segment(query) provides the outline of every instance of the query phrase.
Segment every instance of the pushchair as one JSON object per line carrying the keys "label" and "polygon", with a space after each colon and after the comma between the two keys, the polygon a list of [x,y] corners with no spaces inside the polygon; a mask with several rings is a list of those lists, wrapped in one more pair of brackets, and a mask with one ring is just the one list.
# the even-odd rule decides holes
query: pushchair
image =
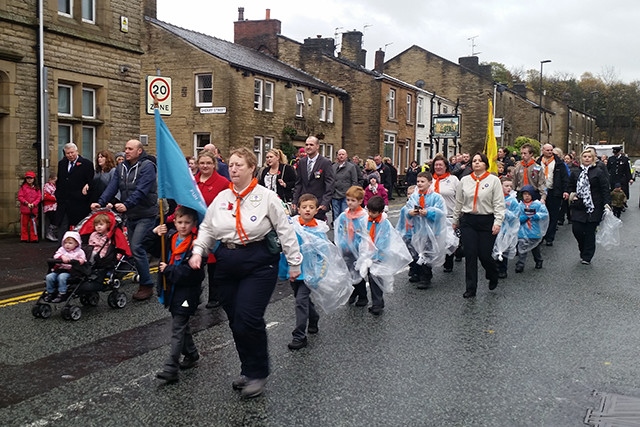
{"label": "pushchair", "polygon": [[[75,299],[79,299],[82,306],[98,306],[100,299],[99,292],[108,292],[107,303],[111,308],[123,308],[127,303],[127,297],[125,293],[119,290],[123,280],[130,276],[135,282],[139,276],[133,263],[130,259],[132,255],[127,239],[122,219],[115,213],[108,209],[101,209],[93,212],[73,228],[81,235],[87,260],[85,264],[81,265],[76,261],[72,261],[71,276],[67,282],[68,286],[66,297],[62,302],[56,303],[45,301],[46,290],[40,297],[31,311],[35,318],[49,318],[52,313],[52,307],[62,306],[61,315],[66,320],[79,320],[82,315],[81,307],[73,303]],[[86,244],[91,234],[94,230],[93,220],[97,214],[106,214],[112,224],[107,236],[106,244],[108,248],[104,256],[94,255],[94,248]],[[49,271],[53,270],[60,260],[50,259],[48,263]]]}

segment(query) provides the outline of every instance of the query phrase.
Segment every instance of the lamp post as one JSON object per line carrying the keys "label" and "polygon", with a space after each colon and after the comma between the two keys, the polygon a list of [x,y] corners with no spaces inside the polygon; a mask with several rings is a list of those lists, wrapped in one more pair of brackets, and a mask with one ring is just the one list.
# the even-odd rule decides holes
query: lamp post
{"label": "lamp post", "polygon": [[540,72],[539,95],[539,124],[538,137],[538,141],[542,144],[541,138],[542,130],[542,121],[543,109],[542,105],[543,87],[543,64],[552,62],[550,60],[541,60],[540,63]]}

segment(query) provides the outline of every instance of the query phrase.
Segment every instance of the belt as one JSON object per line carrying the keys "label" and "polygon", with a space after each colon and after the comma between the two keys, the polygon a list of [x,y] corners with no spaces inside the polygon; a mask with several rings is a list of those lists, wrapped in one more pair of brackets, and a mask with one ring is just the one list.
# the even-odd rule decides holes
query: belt
{"label": "belt", "polygon": [[256,241],[245,244],[240,244],[232,242],[221,242],[221,246],[227,249],[232,250],[245,248],[253,246],[257,244],[263,244],[265,240],[259,240],[261,241]]}

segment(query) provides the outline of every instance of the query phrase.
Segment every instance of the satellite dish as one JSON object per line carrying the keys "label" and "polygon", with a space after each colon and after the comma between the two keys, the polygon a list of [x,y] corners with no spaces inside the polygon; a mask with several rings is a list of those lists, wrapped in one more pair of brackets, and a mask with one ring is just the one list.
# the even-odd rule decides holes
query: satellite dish
{"label": "satellite dish", "polygon": [[415,86],[416,86],[422,89],[425,85],[425,81],[421,79],[416,81]]}

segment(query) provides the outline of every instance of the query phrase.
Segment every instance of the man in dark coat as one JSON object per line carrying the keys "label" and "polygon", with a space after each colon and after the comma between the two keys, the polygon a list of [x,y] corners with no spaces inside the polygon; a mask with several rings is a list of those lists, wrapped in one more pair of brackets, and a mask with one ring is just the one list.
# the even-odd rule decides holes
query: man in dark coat
{"label": "man in dark coat", "polygon": [[311,193],[319,200],[319,207],[318,212],[315,216],[315,219],[326,220],[326,213],[330,209],[334,192],[334,183],[335,177],[331,161],[318,153],[319,147],[319,140],[315,137],[310,135],[305,142],[306,158],[300,161],[297,170],[298,174],[293,197],[293,208],[297,209],[298,200],[302,194]]}
{"label": "man in dark coat", "polygon": [[622,147],[615,147],[612,149],[613,155],[608,158],[607,167],[609,173],[611,190],[615,188],[615,183],[620,183],[622,189],[629,200],[629,185],[634,181],[631,172],[630,163],[628,157],[621,152]]}
{"label": "man in dark coat", "polygon": [[[393,179],[392,172],[387,164],[384,163],[380,154],[375,155],[373,160],[376,163],[377,171],[380,175],[381,180],[380,183],[384,186],[390,196],[393,185]],[[368,180],[366,184],[368,185]]]}
{"label": "man in dark coat", "polygon": [[568,199],[569,195],[568,189],[569,181],[568,172],[563,160],[553,152],[553,146],[550,144],[544,144],[542,148],[542,155],[537,162],[541,167],[542,174],[545,178],[544,185],[546,189],[546,196],[545,203],[549,213],[549,225],[544,239],[547,246],[552,246],[554,241],[561,207],[563,200]]}
{"label": "man in dark coat", "polygon": [[94,173],[94,167],[91,161],[79,155],[77,146],[73,143],[67,143],[63,148],[65,157],[58,162],[56,193],[57,207],[56,214],[57,224],[60,230],[59,235],[61,240],[70,226],[75,225],[90,213],[90,202],[89,187],[93,181]]}

